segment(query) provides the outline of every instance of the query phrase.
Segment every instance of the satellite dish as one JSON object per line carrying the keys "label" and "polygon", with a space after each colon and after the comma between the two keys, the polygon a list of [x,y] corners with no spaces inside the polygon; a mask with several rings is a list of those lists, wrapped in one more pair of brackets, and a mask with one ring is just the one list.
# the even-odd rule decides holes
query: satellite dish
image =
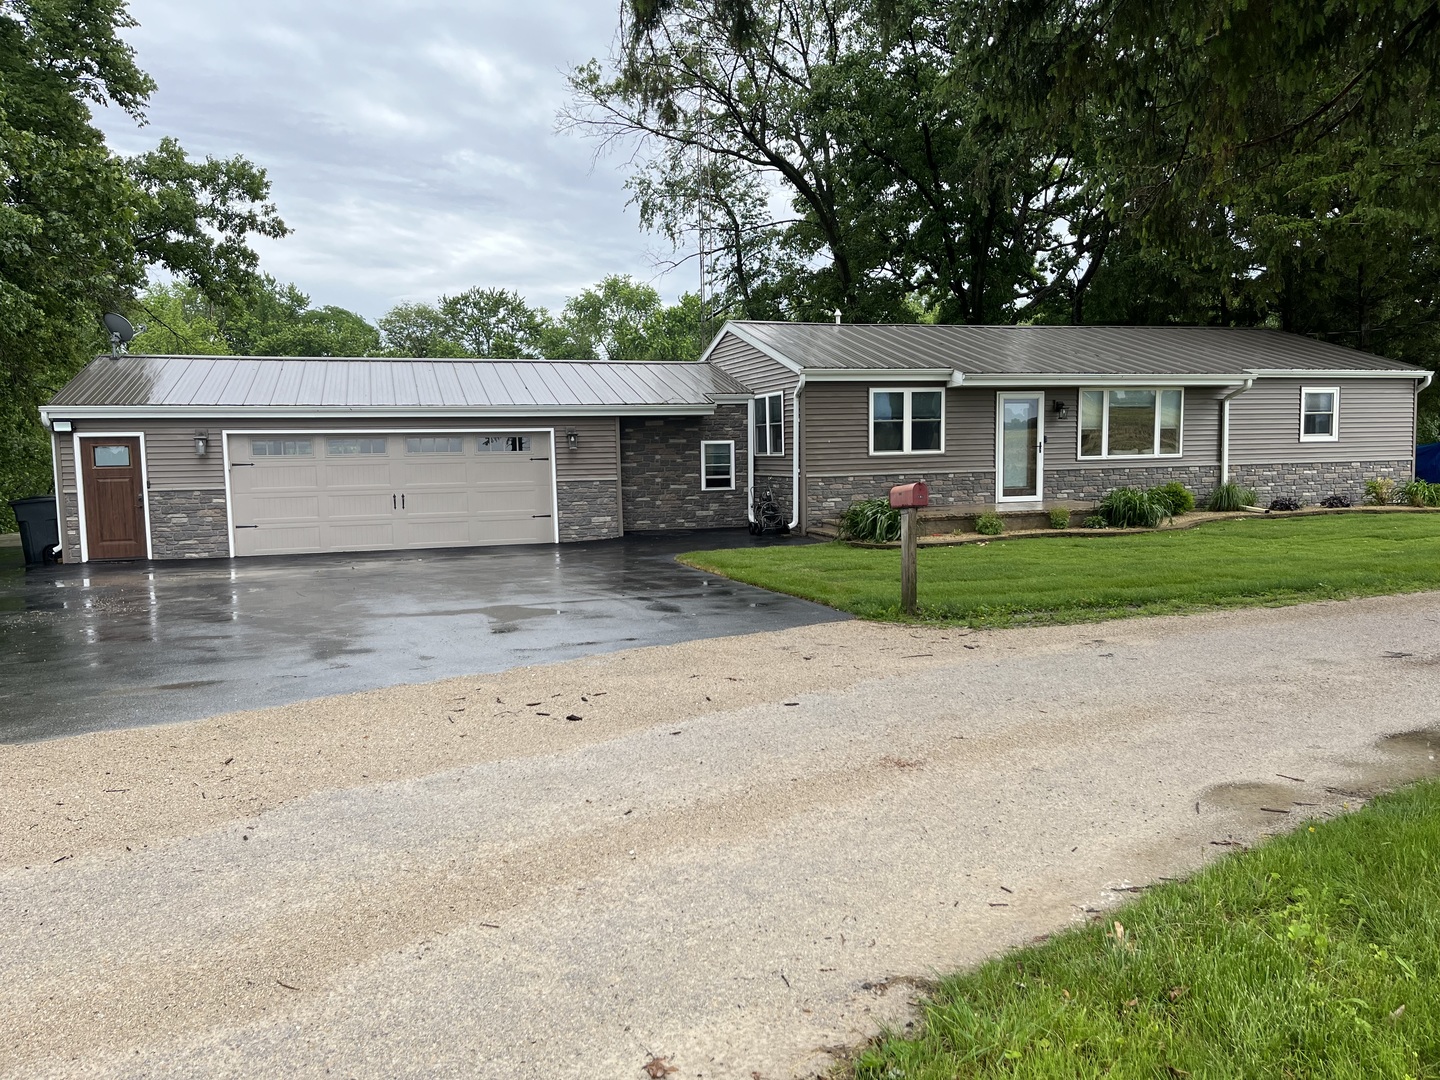
{"label": "satellite dish", "polygon": [[123,353],[129,342],[135,337],[136,331],[128,319],[117,313],[110,312],[104,314],[102,318],[103,323],[109,334],[112,348],[112,356],[117,357]]}

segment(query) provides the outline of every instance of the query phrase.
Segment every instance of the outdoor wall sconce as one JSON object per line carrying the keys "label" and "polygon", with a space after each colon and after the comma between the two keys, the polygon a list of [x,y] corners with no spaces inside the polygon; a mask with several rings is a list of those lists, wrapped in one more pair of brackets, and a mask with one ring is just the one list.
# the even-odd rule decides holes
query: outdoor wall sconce
{"label": "outdoor wall sconce", "polygon": [[1062,400],[1055,400],[1053,403],[1053,410],[1057,419],[1062,421],[1066,419],[1068,415],[1068,403]]}
{"label": "outdoor wall sconce", "polygon": [[202,431],[196,431],[194,438],[194,442],[196,455],[203,458],[207,453],[208,447],[208,432]]}
{"label": "outdoor wall sconce", "polygon": [[573,428],[568,428],[565,433],[566,442],[569,450],[574,451],[578,449],[578,434],[577,430]]}

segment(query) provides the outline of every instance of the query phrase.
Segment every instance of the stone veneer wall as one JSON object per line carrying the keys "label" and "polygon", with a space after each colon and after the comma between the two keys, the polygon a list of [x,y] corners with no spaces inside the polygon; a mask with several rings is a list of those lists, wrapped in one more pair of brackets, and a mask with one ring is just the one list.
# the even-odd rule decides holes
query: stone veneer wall
{"label": "stone veneer wall", "polygon": [[557,512],[559,516],[559,538],[561,542],[569,542],[611,538],[621,535],[621,506],[618,484],[615,480],[562,481],[557,484]]}
{"label": "stone veneer wall", "polygon": [[158,559],[203,558],[229,557],[229,539],[224,490],[197,490],[189,491],[151,490],[148,494],[153,556]]}
{"label": "stone veneer wall", "polygon": [[1047,470],[1044,477],[1044,496],[1048,499],[1097,500],[1116,488],[1127,486],[1145,488],[1178,481],[1195,493],[1198,502],[1207,498],[1219,482],[1219,463],[1207,465],[1175,465],[1113,466],[1079,469],[1071,468]]}
{"label": "stone veneer wall", "polygon": [[63,496],[64,508],[62,513],[63,527],[61,540],[63,551],[63,561],[69,563],[78,563],[80,559],[80,537],[78,512],[76,508],[76,496],[74,492],[66,492]]}
{"label": "stone veneer wall", "polygon": [[[711,417],[678,417],[622,419],[620,433],[620,450],[624,531],[628,532],[686,528],[733,527],[746,524],[747,412],[744,405],[724,405]],[[733,440],[735,444],[735,489],[703,491],[700,486],[700,442],[712,440]]]}
{"label": "stone veneer wall", "polygon": [[995,483],[993,471],[942,473],[915,470],[908,472],[878,475],[809,476],[806,486],[807,526],[817,525],[826,520],[838,518],[852,502],[875,497],[886,497],[892,486],[924,479],[929,487],[931,506],[967,505],[994,501]]}
{"label": "stone veneer wall", "polygon": [[1393,477],[1398,484],[1406,483],[1414,477],[1414,459],[1406,458],[1387,460],[1231,465],[1231,479],[1236,483],[1256,489],[1259,505],[1266,505],[1272,499],[1279,496],[1295,497],[1303,504],[1314,505],[1331,494],[1340,494],[1358,506],[1363,501],[1365,481],[1383,476]]}

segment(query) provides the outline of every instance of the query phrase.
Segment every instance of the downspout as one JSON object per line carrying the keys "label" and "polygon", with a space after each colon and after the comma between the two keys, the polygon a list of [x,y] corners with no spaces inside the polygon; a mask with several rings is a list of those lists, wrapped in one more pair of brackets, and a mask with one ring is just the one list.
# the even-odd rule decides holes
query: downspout
{"label": "downspout", "polygon": [[1230,408],[1232,400],[1251,389],[1255,380],[1253,376],[1244,380],[1242,385],[1222,398],[1220,453],[1220,472],[1219,483],[1224,484],[1229,481],[1229,466]]}
{"label": "downspout", "polygon": [[800,373],[793,395],[793,432],[792,443],[793,465],[792,496],[793,518],[787,527],[792,530],[797,527],[801,519],[801,470],[800,466],[801,452],[801,421],[800,417],[801,393],[805,385],[805,373]]}
{"label": "downspout", "polygon": [[755,475],[755,453],[753,444],[755,432],[754,415],[754,396],[749,399],[747,407],[747,436],[746,441],[748,466],[747,489],[747,520],[752,524],[756,522],[755,513],[754,479]]}

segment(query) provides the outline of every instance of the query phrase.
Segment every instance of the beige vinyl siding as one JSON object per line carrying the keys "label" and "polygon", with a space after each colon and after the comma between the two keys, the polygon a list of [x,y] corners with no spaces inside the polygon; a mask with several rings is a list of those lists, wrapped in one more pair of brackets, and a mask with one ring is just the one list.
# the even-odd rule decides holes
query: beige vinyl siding
{"label": "beige vinyl siding", "polygon": [[[1236,464],[1265,464],[1295,462],[1389,460],[1412,458],[1415,450],[1415,380],[1408,378],[1368,379],[1330,379],[1317,377],[1300,379],[1259,379],[1251,390],[1235,399],[1231,407],[1231,461]],[[1300,398],[1302,387],[1339,387],[1338,439],[1331,441],[1300,441]]]}
{"label": "beige vinyl siding", "polygon": [[[808,476],[837,476],[872,473],[885,475],[899,469],[945,471],[976,471],[993,469],[995,438],[995,398],[993,392],[958,389],[946,390],[944,454],[887,455],[873,456],[869,453],[870,396],[872,385],[858,382],[812,382],[807,383],[805,394],[805,459]],[[912,389],[938,389],[907,381],[903,386]]]}
{"label": "beige vinyl siding", "polygon": [[757,397],[780,391],[784,393],[785,451],[783,455],[767,455],[754,457],[756,477],[790,477],[793,471],[793,458],[795,391],[799,381],[799,375],[735,335],[727,331],[709,354],[708,362],[739,381]]}
{"label": "beige vinyl siding", "polygon": [[[505,431],[524,428],[555,428],[555,460],[557,480],[619,480],[619,425],[616,417],[526,417],[476,418],[471,417],[278,419],[237,417],[233,419],[192,421],[164,420],[88,420],[75,422],[76,431],[141,431],[145,432],[149,485],[152,490],[216,490],[225,488],[221,435],[223,431],[294,432],[424,431],[437,429]],[[67,436],[62,439],[62,485],[74,491],[74,466]],[[207,431],[211,444],[204,458],[195,454],[194,437],[197,431]],[[573,428],[578,434],[578,448],[572,452],[567,446],[565,432]]]}
{"label": "beige vinyl siding", "polygon": [[[998,390],[960,387],[946,391],[945,454],[937,455],[872,456],[869,452],[869,393],[881,384],[811,381],[805,389],[805,456],[808,476],[828,476],[889,473],[901,468],[939,472],[973,472],[994,470]],[[1224,388],[1189,388],[1185,390],[1182,456],[1096,459],[1077,459],[1079,390],[1072,388],[1052,388],[1044,390],[1046,470],[1153,464],[1162,467],[1217,463],[1219,451],[1219,404]],[[1054,412],[1056,400],[1065,403],[1068,415],[1061,421]],[[922,387],[906,382],[905,387]]]}
{"label": "beige vinyl siding", "polygon": [[[1079,412],[1079,390],[1075,388],[1048,389],[1045,393],[1045,442],[1047,470],[1112,467],[1116,465],[1171,467],[1179,465],[1214,465],[1219,460],[1219,433],[1220,399],[1232,388],[1218,387],[1185,387],[1182,425],[1182,454],[1178,457],[1139,457],[1078,458]],[[1066,405],[1067,415],[1064,420],[1056,419],[1054,402],[1058,400]]]}

